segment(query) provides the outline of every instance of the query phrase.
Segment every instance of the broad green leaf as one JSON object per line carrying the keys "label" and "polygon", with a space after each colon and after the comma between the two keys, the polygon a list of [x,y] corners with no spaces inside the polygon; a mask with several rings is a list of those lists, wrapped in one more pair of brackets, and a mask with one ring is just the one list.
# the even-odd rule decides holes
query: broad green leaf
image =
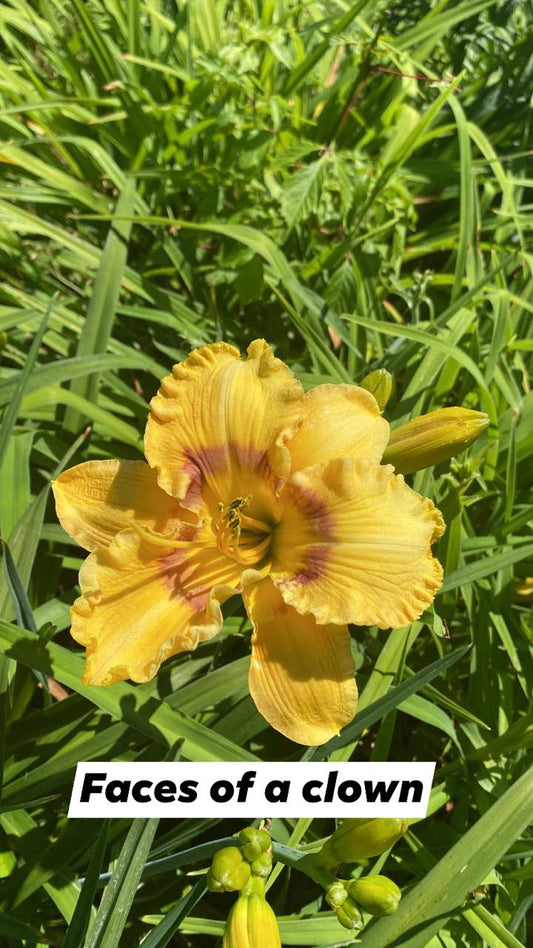
{"label": "broad green leaf", "polygon": [[88,868],[73,915],[63,942],[62,948],[78,948],[84,941],[90,921],[95,919],[93,904],[99,877],[105,854],[108,824],[104,819],[94,846]]}
{"label": "broad green leaf", "polygon": [[[25,387],[26,394],[66,381],[113,369],[134,368],[142,369],[146,364],[146,360],[141,354],[133,353],[127,356],[120,356],[109,354],[97,354],[65,359],[58,363],[50,363],[39,366],[30,376]],[[0,381],[0,406],[7,404],[14,398],[18,383],[18,373],[14,376]]]}
{"label": "broad green leaf", "polygon": [[[130,221],[117,220],[111,227],[101,257],[76,354],[78,358],[89,357],[106,352],[111,333],[126,262],[128,242],[132,226]],[[80,377],[71,384],[71,391],[92,402],[97,400],[99,378],[97,373]],[[132,215],[135,202],[135,179],[127,179],[117,204],[116,211],[117,217]],[[65,427],[69,430],[75,432],[82,426],[83,417],[70,407],[65,415]]]}
{"label": "broad green leaf", "polygon": [[445,578],[440,592],[446,592],[474,582],[487,576],[494,576],[502,569],[529,558],[533,553],[533,544],[524,544],[517,548],[508,550],[501,553],[494,553],[489,557],[480,559],[461,568],[450,574]]}
{"label": "broad green leaf", "polygon": [[[332,912],[325,912],[318,915],[306,915],[304,925],[302,919],[289,917],[279,916],[278,921],[282,945],[299,945],[308,948],[310,944],[317,948],[340,948],[354,943],[353,933],[347,933],[341,926]],[[225,922],[203,918],[190,917],[183,923],[181,929],[184,934],[207,934],[222,937]]]}
{"label": "broad green leaf", "polygon": [[282,213],[287,223],[291,227],[310,214],[316,211],[326,170],[325,159],[321,157],[296,172],[285,186],[281,206]]}
{"label": "broad green leaf", "polygon": [[179,900],[167,914],[163,917],[143,940],[143,948],[163,948],[168,945],[172,937],[181,927],[182,921],[196,905],[205,893],[205,883],[201,878],[190,891]]}
{"label": "broad green leaf", "polygon": [[143,870],[147,859],[159,821],[158,819],[137,819],[132,822],[113,872],[105,890],[93,923],[89,931],[85,944],[86,948],[114,948],[120,942]]}
{"label": "broad green leaf", "polygon": [[83,661],[81,657],[54,643],[42,643],[25,630],[21,630],[0,620],[0,652],[33,669],[47,674],[86,698],[118,720],[125,722],[158,743],[171,746],[184,737],[183,756],[195,760],[255,760],[254,755],[243,750],[187,716],[152,698],[143,696],[142,691],[124,682],[116,683],[111,689],[82,685]]}
{"label": "broad green leaf", "polygon": [[4,412],[0,426],[0,468],[1,468],[12,432],[25,391],[29,383],[37,358],[39,350],[53,304],[51,303],[34,338],[24,366],[21,372],[15,389]]}
{"label": "broad green leaf", "polygon": [[468,892],[480,885],[487,874],[499,861],[533,818],[533,767],[525,773],[500,797],[402,900],[396,914],[380,919],[362,935],[361,948],[389,948],[401,944],[402,948],[425,948],[428,942],[443,926],[446,920],[460,914]]}
{"label": "broad green leaf", "polygon": [[383,718],[385,714],[396,708],[403,702],[435,678],[442,674],[463,657],[470,650],[466,647],[458,649],[441,659],[436,660],[424,669],[395,687],[390,689],[385,695],[368,706],[354,717],[353,722],[345,727],[338,738],[334,738],[321,747],[314,750],[310,759],[325,759],[329,753],[342,747],[359,736],[370,726]]}

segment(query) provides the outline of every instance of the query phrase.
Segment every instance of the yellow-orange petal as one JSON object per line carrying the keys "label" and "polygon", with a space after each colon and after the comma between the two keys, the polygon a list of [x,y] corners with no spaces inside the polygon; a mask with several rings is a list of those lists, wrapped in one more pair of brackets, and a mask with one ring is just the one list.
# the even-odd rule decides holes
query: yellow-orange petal
{"label": "yellow-orange petal", "polygon": [[149,464],[157,469],[159,485],[196,513],[205,499],[214,517],[217,503],[229,504],[237,498],[253,494],[253,500],[248,509],[249,516],[261,521],[275,521],[272,498],[279,484],[289,473],[291,460],[285,443],[294,433],[303,414],[303,390],[285,364],[276,358],[264,340],[255,340],[248,348],[248,359],[242,360],[237,349],[221,341],[195,351],[182,363],[173,367],[172,374],[163,380],[158,394],[153,398],[145,435],[145,449]]}
{"label": "yellow-orange petal", "polygon": [[312,615],[302,616],[286,603],[268,578],[244,590],[243,596],[248,614],[254,626],[249,683],[251,695],[259,711],[274,728],[295,742],[310,745],[319,745],[338,734],[341,728],[352,720],[356,710],[357,694],[349,634],[346,626],[317,625]]}
{"label": "yellow-orange petal", "polygon": [[144,462],[120,460],[91,460],[64,471],[52,484],[58,519],[65,530],[78,544],[89,551],[93,551],[100,546],[108,546],[115,535],[129,526],[133,518],[155,530],[163,532],[170,530],[174,524],[184,519],[191,519],[190,515],[180,510],[177,501],[168,495],[158,486],[155,472]]}
{"label": "yellow-orange petal", "polygon": [[445,530],[442,516],[430,500],[421,496],[405,484],[403,476],[394,474],[391,466],[383,467],[369,460],[338,459],[295,473],[283,488],[283,518],[274,535],[272,578],[286,602],[303,614],[312,612],[318,623],[337,623],[374,624],[381,628],[400,627],[418,618],[431,603],[442,580],[442,568],[431,552],[431,544]]}
{"label": "yellow-orange petal", "polygon": [[289,445],[292,463],[290,468],[294,472],[305,467],[341,457],[365,458],[379,462],[389,439],[389,424],[382,416],[374,395],[360,387],[346,384],[323,384],[307,392],[305,396],[306,415],[299,429]]}
{"label": "yellow-orange petal", "polygon": [[220,603],[234,593],[242,570],[211,545],[195,540],[187,541],[187,535],[195,532],[195,528],[184,526],[175,544],[161,545],[162,538],[151,540],[145,537],[140,529],[130,528],[119,533],[108,547],[101,547],[87,558],[80,571],[81,594],[72,607],[72,637],[87,648],[84,684],[107,685],[129,678],[137,682],[147,681],[155,675],[161,663],[167,658],[182,651],[194,649],[199,642],[215,635],[223,625]]}

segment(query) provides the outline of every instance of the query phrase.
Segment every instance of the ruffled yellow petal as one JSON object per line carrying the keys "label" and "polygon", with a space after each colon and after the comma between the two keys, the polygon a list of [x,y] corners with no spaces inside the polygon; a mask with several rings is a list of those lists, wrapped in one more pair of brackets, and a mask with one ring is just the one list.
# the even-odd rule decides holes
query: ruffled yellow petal
{"label": "ruffled yellow petal", "polygon": [[353,623],[361,625],[374,624],[381,628],[400,627],[418,618],[432,601],[442,581],[442,567],[431,555],[430,544],[445,531],[442,516],[430,500],[422,497],[406,485],[402,476],[394,475],[392,466],[382,467],[369,460],[338,459],[299,472],[292,476],[283,489],[283,520],[274,535],[272,578],[286,602],[303,614],[312,612],[318,623]]}
{"label": "ruffled yellow petal", "polygon": [[237,349],[223,342],[216,343],[195,351],[182,363],[173,367],[172,374],[163,380],[159,391],[151,403],[151,414],[146,428],[145,446],[148,463],[157,469],[159,486],[197,513],[204,498],[214,517],[217,504],[229,505],[237,498],[253,495],[246,513],[254,519],[271,523],[276,520],[273,498],[274,492],[290,471],[290,457],[285,444],[294,433],[303,414],[303,392],[301,386],[284,363],[275,358],[270,347],[262,340],[257,340],[248,347],[248,359],[242,360]]}
{"label": "ruffled yellow petal", "polygon": [[155,536],[148,538],[141,528],[124,530],[116,536],[107,548],[101,547],[87,558],[80,571],[81,595],[72,606],[72,636],[87,649],[84,684],[107,685],[129,678],[137,682],[147,681],[154,676],[163,660],[182,651],[194,649],[199,642],[215,635],[223,625],[220,603],[234,593],[242,571],[235,562],[225,557],[212,545],[207,545],[201,531],[191,540],[196,531],[193,526],[183,526],[177,540]]}
{"label": "ruffled yellow petal", "polygon": [[379,462],[389,439],[389,424],[383,417],[374,396],[360,387],[344,384],[335,385],[325,384],[311,390],[305,394],[306,417],[289,446],[292,461],[291,468],[293,472],[308,466],[334,459],[348,457],[365,458]]}
{"label": "ruffled yellow petal", "polygon": [[129,526],[134,517],[140,523],[162,532],[168,531],[182,519],[191,519],[190,514],[180,511],[178,503],[158,486],[155,472],[144,462],[117,460],[93,460],[78,465],[62,473],[52,484],[58,519],[65,530],[79,545],[92,552],[100,546],[108,546],[115,535]]}
{"label": "ruffled yellow petal", "polygon": [[346,626],[317,625],[312,615],[303,616],[286,604],[268,578],[244,590],[243,596],[247,610],[254,627],[249,683],[250,691],[257,708],[273,727],[295,742],[310,745],[319,745],[338,734],[341,728],[352,720],[356,710],[357,694],[349,634]]}

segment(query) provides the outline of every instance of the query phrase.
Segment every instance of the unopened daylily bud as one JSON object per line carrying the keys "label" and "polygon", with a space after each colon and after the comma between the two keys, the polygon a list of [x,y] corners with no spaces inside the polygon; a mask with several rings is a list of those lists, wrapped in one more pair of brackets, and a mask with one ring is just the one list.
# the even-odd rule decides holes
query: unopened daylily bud
{"label": "unopened daylily bud", "polygon": [[375,875],[351,881],[348,885],[348,891],[353,900],[372,916],[384,916],[393,914],[397,910],[401,897],[401,890],[392,880],[385,876]]}
{"label": "unopened daylily bud", "polygon": [[252,827],[247,827],[239,833],[238,838],[245,858],[251,862],[267,852],[271,847],[271,839],[269,835],[265,830]]}
{"label": "unopened daylily bud", "polygon": [[228,891],[239,891],[246,885],[250,878],[251,873],[249,864],[243,858],[241,850],[237,847],[225,847],[214,854],[211,867],[207,874],[206,883],[208,889],[213,892]]}
{"label": "unopened daylily bud", "polygon": [[276,917],[269,903],[262,896],[251,894],[253,895],[241,895],[233,905],[228,917],[223,938],[222,948],[268,948],[281,948],[280,936]]}
{"label": "unopened daylily bud", "polygon": [[380,409],[383,410],[387,404],[392,390],[392,375],[385,369],[378,369],[366,376],[359,384],[359,386],[370,392],[376,400]]}
{"label": "unopened daylily bud", "polygon": [[380,854],[391,847],[394,843],[404,835],[408,827],[408,821],[398,818],[355,818],[344,820],[325,844],[320,852],[312,856],[313,863],[324,866],[330,866],[362,860]]}
{"label": "unopened daylily bud", "polygon": [[330,907],[335,910],[341,907],[348,897],[347,889],[342,881],[338,880],[330,885],[325,894],[325,898]]}
{"label": "unopened daylily bud", "polygon": [[263,853],[254,860],[253,860],[250,865],[252,875],[261,877],[262,878],[267,878],[272,870],[272,857],[267,853]]}
{"label": "unopened daylily bud", "polygon": [[382,464],[393,464],[397,473],[406,474],[423,469],[451,458],[464,450],[480,436],[489,424],[489,418],[485,413],[463,408],[451,407],[437,410],[413,419],[391,432],[389,443],[383,455]]}
{"label": "unopened daylily bud", "polygon": [[354,930],[361,929],[363,925],[363,920],[360,911],[353,901],[349,897],[343,902],[342,906],[335,911],[337,919],[343,927],[349,930]]}

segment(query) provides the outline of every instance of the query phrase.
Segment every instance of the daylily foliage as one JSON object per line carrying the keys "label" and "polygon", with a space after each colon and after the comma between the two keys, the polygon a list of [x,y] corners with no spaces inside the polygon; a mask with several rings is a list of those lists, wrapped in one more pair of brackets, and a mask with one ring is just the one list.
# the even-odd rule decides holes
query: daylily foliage
{"label": "daylily foliage", "polygon": [[297,742],[316,745],[335,735],[355,714],[357,696],[347,623],[387,628],[404,625],[416,619],[432,601],[441,581],[443,569],[431,553],[431,545],[444,529],[442,517],[431,501],[413,491],[391,465],[379,464],[389,440],[389,428],[372,393],[353,385],[322,385],[306,393],[287,367],[260,338],[249,346],[247,360],[232,346],[220,341],[193,352],[166,377],[152,403],[145,436],[146,463],[116,460],[88,461],[63,473],[53,484],[58,516],[65,530],[90,553],[80,572],[81,595],[72,607],[72,636],[87,649],[84,683],[103,686],[128,678],[140,683],[153,677],[165,658],[196,646],[221,631],[221,603],[240,592],[254,629],[249,684],[256,706],[273,727]]}

